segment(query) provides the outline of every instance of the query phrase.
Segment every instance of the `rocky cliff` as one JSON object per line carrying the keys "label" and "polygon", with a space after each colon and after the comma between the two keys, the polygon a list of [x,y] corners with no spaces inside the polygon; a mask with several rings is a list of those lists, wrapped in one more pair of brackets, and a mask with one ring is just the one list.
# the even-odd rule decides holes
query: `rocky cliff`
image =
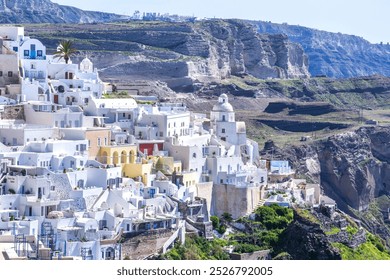
{"label": "rocky cliff", "polygon": [[325,75],[329,77],[345,78],[349,77],[364,76],[376,74],[380,74],[386,76],[390,76],[390,44],[372,44],[360,37],[338,33],[333,33],[304,27],[285,24],[277,24],[269,22],[258,21],[252,22],[260,33],[279,34],[285,34],[293,42],[301,44],[309,58],[310,64],[309,70],[313,76],[320,75]]}
{"label": "rocky cliff", "polygon": [[284,230],[279,238],[279,243],[276,249],[278,251],[286,252],[293,260],[340,260],[341,257],[338,251],[333,248],[327,237],[319,224],[311,221],[294,212],[294,221]]}
{"label": "rocky cliff", "polygon": [[61,38],[74,38],[78,49],[86,52],[93,51],[92,58],[101,70],[103,78],[136,79],[157,79],[168,81],[171,87],[178,88],[186,86],[191,86],[194,81],[205,82],[215,81],[219,82],[231,76],[253,75],[258,78],[300,78],[309,76],[307,58],[301,46],[290,42],[286,35],[276,35],[260,34],[250,25],[238,20],[215,20],[193,23],[165,23],[133,22],[125,24],[87,25],[81,25],[32,26],[26,28],[30,35],[39,39],[50,48],[54,50]]}
{"label": "rocky cliff", "polygon": [[307,70],[308,64],[307,58],[302,49],[299,45],[291,43],[285,35],[275,34],[276,35],[260,34],[249,25],[237,20],[228,20],[226,21],[206,21],[201,23],[196,26],[195,32],[200,33],[206,42],[209,37],[210,63],[220,66],[222,78],[227,77],[231,74],[238,76],[248,74],[258,78],[281,78],[308,77],[309,74]]}
{"label": "rocky cliff", "polygon": [[[345,211],[349,211],[349,207],[359,210],[366,210],[371,202],[377,197],[390,194],[390,127],[363,127],[357,130],[333,136],[323,140],[316,142],[311,145],[306,145],[289,147],[283,150],[277,149],[277,154],[289,160],[300,175],[314,182],[321,182],[325,194],[336,200],[339,207]],[[265,149],[272,149],[273,145],[268,143]]]}
{"label": "rocky cliff", "polygon": [[122,16],[106,13],[85,11],[72,7],[59,5],[47,0],[0,0],[0,23],[10,23],[14,24],[19,23],[81,23],[104,22],[116,21],[125,18]]}

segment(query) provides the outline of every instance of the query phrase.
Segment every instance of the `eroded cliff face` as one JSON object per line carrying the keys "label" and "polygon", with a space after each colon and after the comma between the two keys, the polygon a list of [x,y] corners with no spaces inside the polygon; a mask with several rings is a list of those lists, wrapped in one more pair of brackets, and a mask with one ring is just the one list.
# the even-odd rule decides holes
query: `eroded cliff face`
{"label": "eroded cliff face", "polygon": [[235,20],[228,20],[226,21],[209,21],[203,22],[194,27],[194,31],[202,36],[204,40],[209,42],[209,55],[207,63],[214,69],[218,70],[218,74],[222,79],[234,75],[250,74],[258,78],[298,78],[309,77],[308,66],[308,60],[301,46],[290,42],[286,36],[278,34],[272,35],[264,34],[260,34],[251,26],[241,21]]}
{"label": "eroded cliff face", "polygon": [[349,206],[359,210],[365,210],[376,197],[390,194],[390,127],[364,127],[353,132],[349,132],[328,138],[312,145],[290,147],[283,150],[276,150],[281,157],[285,157],[292,163],[298,174],[314,182],[321,182],[325,194],[336,200],[339,207],[343,210],[348,211]]}
{"label": "eroded cliff face", "polygon": [[309,77],[307,56],[299,45],[290,42],[285,35],[275,35],[259,34],[253,26],[238,20],[213,20],[193,23],[163,23],[135,22],[112,25],[55,26],[31,27],[31,35],[39,39],[51,49],[55,48],[61,38],[75,38],[78,50],[93,51],[91,56],[97,67],[101,69],[102,78],[130,79],[156,79],[167,81],[171,87],[180,89],[187,86],[191,86],[194,82],[220,82],[224,79],[233,76],[252,75],[258,78],[300,78]]}
{"label": "eroded cliff face", "polygon": [[80,23],[103,22],[108,22],[122,19],[125,17],[109,13],[85,11],[72,7],[55,4],[48,0],[0,0],[0,23],[10,23],[14,24],[19,23]]}
{"label": "eroded cliff face", "polygon": [[305,27],[285,24],[279,24],[261,21],[256,22],[252,22],[257,28],[260,33],[279,34],[286,34],[292,42],[298,43],[302,46],[309,58],[310,62],[309,70],[313,76],[320,75],[325,75],[329,77],[344,78],[373,75],[378,74],[386,76],[390,76],[390,44],[372,44],[366,40],[357,36],[323,31]]}

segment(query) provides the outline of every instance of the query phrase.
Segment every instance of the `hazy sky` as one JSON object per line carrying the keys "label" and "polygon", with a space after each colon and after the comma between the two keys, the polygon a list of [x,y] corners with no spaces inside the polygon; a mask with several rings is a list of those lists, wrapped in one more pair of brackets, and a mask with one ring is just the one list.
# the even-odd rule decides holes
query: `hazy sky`
{"label": "hazy sky", "polygon": [[374,43],[382,42],[390,42],[390,0],[322,0],[318,1],[312,0],[110,0],[51,0],[57,3],[73,6],[87,10],[96,10],[128,15],[132,15],[135,10],[143,12],[155,12],[195,16],[200,17],[235,18],[261,20],[283,23],[296,24],[328,31],[357,35],[362,37]]}

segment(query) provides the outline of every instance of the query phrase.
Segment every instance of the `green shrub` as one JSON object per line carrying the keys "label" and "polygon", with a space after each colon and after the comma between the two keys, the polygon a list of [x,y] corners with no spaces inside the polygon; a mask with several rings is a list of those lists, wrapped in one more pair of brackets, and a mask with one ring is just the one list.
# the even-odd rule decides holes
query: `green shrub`
{"label": "green shrub", "polygon": [[335,235],[339,233],[340,232],[340,228],[336,227],[332,227],[330,230],[325,232],[326,235]]}
{"label": "green shrub", "polygon": [[370,242],[376,247],[379,251],[384,252],[386,251],[386,248],[384,244],[384,241],[380,239],[380,238],[371,234],[368,234],[367,239]]}
{"label": "green shrub", "polygon": [[177,243],[175,244],[174,248],[167,252],[162,258],[172,260],[205,260],[209,259],[218,260],[228,260],[229,256],[223,249],[224,242],[214,240],[210,241],[202,237],[187,237],[184,245]]}
{"label": "green shrub", "polygon": [[255,212],[256,216],[255,220],[263,224],[266,229],[279,229],[286,228],[289,223],[293,221],[293,212],[291,209],[277,205],[278,204],[272,204],[274,205],[259,207]]}
{"label": "green shrub", "polygon": [[244,243],[240,243],[242,244],[237,244],[234,249],[234,252],[239,253],[250,253],[261,250],[261,247],[260,247],[256,245]]}
{"label": "green shrub", "polygon": [[226,231],[226,226],[222,225],[218,228],[217,227],[217,232],[220,234],[224,234]]}
{"label": "green shrub", "polygon": [[354,237],[352,236],[354,235],[358,232],[358,228],[353,227],[349,225],[348,225],[346,229],[347,232],[350,238]]}
{"label": "green shrub", "polygon": [[234,219],[232,219],[232,215],[229,213],[226,212],[222,214],[222,219],[228,222],[230,222]]}
{"label": "green shrub", "polygon": [[216,230],[219,228],[220,224],[220,219],[216,216],[211,216],[210,219],[212,223],[213,228]]}

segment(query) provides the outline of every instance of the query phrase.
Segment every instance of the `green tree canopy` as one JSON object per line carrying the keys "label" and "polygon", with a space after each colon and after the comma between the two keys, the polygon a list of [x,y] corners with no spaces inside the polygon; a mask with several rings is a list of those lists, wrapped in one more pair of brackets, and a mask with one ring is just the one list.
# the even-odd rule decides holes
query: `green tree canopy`
{"label": "green tree canopy", "polygon": [[61,41],[55,53],[54,54],[54,58],[63,58],[67,65],[71,56],[77,52],[77,50],[73,47],[74,43],[73,41],[69,40],[65,40]]}

